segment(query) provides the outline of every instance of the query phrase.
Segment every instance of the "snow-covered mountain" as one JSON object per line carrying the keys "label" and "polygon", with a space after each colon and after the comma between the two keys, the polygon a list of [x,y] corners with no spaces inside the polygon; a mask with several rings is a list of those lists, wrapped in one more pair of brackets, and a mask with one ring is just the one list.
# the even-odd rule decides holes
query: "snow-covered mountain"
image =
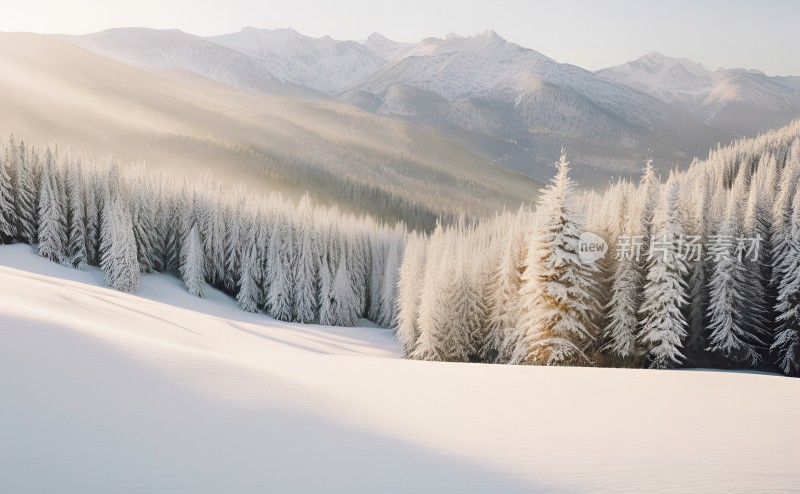
{"label": "snow-covered mountain", "polygon": [[317,38],[305,36],[292,29],[259,29],[248,27],[239,32],[210,38],[207,40],[238,51],[256,60],[260,60],[265,66],[269,67],[273,76],[282,81],[305,86],[329,94],[335,94],[367,78],[385,64],[385,60],[362,45],[353,41],[337,41],[328,36]]}
{"label": "snow-covered mountain", "polygon": [[750,135],[783,125],[800,115],[800,77],[771,77],[757,70],[739,69],[720,69],[712,71],[699,64],[687,59],[672,58],[658,53],[650,53],[638,59],[619,66],[602,69],[596,73],[603,78],[624,84],[651,95],[700,118],[710,125],[740,134]]}
{"label": "snow-covered mountain", "polygon": [[652,151],[662,159],[686,161],[727,136],[661,101],[572,65],[558,63],[550,58],[507,41],[490,31],[471,37],[431,38],[417,44],[400,46],[374,36],[367,40],[367,46],[390,47],[395,58],[368,79],[340,97],[346,101],[379,114],[389,115],[434,128],[456,137],[482,155],[543,180],[551,173],[550,160],[565,145],[578,166],[575,171],[583,183],[603,182],[611,176],[637,170],[645,153]]}
{"label": "snow-covered mountain", "polygon": [[507,41],[492,30],[473,36],[450,35],[411,43],[393,41],[376,32],[361,42],[308,37],[290,29],[266,29],[246,28],[239,32],[205,39],[175,30],[117,29],[68,39],[72,42],[124,62],[146,68],[187,70],[214,80],[248,90],[307,98],[333,98],[377,114],[396,118],[443,133],[489,159],[543,181],[551,175],[551,158],[566,146],[577,177],[582,183],[605,183],[610,177],[638,171],[644,158],[650,154],[664,165],[689,161],[720,142],[782,125],[798,114],[800,86],[799,78],[771,78],[755,71],[733,70],[711,71],[691,61],[651,54],[625,65],[593,73],[569,64],[562,64],[538,52]]}

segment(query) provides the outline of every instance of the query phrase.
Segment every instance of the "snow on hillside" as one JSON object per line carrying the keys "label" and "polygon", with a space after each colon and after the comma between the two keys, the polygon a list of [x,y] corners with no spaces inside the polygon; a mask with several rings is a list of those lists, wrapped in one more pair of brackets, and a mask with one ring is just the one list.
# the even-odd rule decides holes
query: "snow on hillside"
{"label": "snow on hillside", "polygon": [[280,323],[266,316],[242,313],[228,297],[209,289],[207,299],[191,298],[178,279],[168,275],[146,275],[137,297],[104,289],[99,271],[79,272],[40,259],[29,245],[0,246],[0,479],[8,492],[388,492],[690,492],[789,492],[800,483],[800,380],[750,373],[624,370],[452,364],[403,360],[389,330],[371,327],[337,328]]}

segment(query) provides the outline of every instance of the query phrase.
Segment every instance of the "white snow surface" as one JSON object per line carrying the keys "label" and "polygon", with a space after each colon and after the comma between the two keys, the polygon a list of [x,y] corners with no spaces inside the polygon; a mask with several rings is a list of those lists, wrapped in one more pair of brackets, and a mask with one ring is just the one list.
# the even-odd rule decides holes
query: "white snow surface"
{"label": "white snow surface", "polygon": [[0,246],[0,476],[3,492],[170,492],[708,492],[797,492],[800,481],[800,380],[752,373],[556,368],[420,362],[404,360],[390,330],[373,327],[338,328],[284,323],[238,310],[232,299],[210,288],[205,299],[192,297],[172,274],[146,275],[136,296],[104,289],[99,271],[80,272],[42,260],[29,245]]}

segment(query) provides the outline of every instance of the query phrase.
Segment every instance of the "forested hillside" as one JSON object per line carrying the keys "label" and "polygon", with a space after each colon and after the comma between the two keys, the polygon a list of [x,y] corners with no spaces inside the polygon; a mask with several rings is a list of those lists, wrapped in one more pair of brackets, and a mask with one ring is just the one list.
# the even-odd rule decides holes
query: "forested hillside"
{"label": "forested hillside", "polygon": [[[548,365],[588,365],[666,368],[673,367],[774,368],[795,376],[800,368],[800,121],[753,140],[746,140],[715,150],[684,173],[657,171],[649,163],[639,183],[619,181],[602,194],[579,193],[569,177],[569,164],[563,155],[552,184],[543,191],[537,206],[471,225],[440,227],[430,237],[411,237],[400,271],[398,291],[398,336],[410,357],[429,360],[470,361]],[[596,262],[587,258],[582,235],[591,231],[607,241],[608,253]]]}

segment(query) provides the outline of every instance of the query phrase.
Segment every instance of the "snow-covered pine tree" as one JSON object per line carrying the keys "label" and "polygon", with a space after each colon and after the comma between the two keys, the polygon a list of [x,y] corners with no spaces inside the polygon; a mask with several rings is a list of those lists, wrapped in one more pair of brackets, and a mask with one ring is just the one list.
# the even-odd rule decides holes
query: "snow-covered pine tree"
{"label": "snow-covered pine tree", "polygon": [[[770,193],[766,188],[764,168],[753,175],[744,214],[742,234],[742,238],[748,239],[748,244],[758,241],[758,250],[752,253],[746,252],[741,253],[743,267],[745,274],[743,292],[747,301],[747,309],[743,314],[746,329],[757,336],[764,342],[770,341],[772,334],[768,326],[770,320],[774,320],[768,295],[769,285],[772,273],[769,249],[765,247],[770,243],[772,217],[771,216],[772,204],[768,198]],[[754,245],[747,245],[742,241],[742,247],[747,251],[754,249]],[[761,164],[774,162],[774,157],[766,160],[762,159]]]}
{"label": "snow-covered pine tree", "polygon": [[90,265],[98,266],[100,262],[101,224],[102,198],[103,197],[101,176],[96,169],[92,169],[84,174],[84,188],[86,192],[85,212],[86,226],[86,242],[87,260]]}
{"label": "snow-covered pine tree", "polygon": [[791,218],[793,213],[792,206],[793,197],[800,181],[800,139],[790,149],[785,165],[782,171],[777,193],[773,207],[773,221],[771,227],[771,235],[770,252],[773,265],[773,276],[769,283],[775,292],[782,279],[781,273],[778,272],[780,260],[784,258],[792,240],[791,235]]}
{"label": "snow-covered pine tree", "polygon": [[14,222],[14,201],[11,174],[12,168],[11,146],[5,148],[5,152],[0,157],[0,243],[9,243],[13,238],[15,233]]}
{"label": "snow-covered pine tree", "polygon": [[136,195],[130,197],[131,209],[131,216],[134,228],[134,232],[137,248],[137,257],[142,273],[152,273],[155,267],[154,249],[154,210],[156,198],[155,184],[145,176],[144,166],[138,166],[132,173],[131,181],[133,189],[137,191]]}
{"label": "snow-covered pine tree", "polygon": [[523,335],[516,347],[512,359],[513,363],[548,365],[564,365],[578,361],[589,362],[583,349],[593,338],[587,312],[590,306],[590,297],[588,291],[593,282],[594,265],[581,261],[578,252],[578,239],[582,232],[582,225],[571,204],[571,196],[574,186],[569,176],[569,165],[563,152],[557,167],[558,172],[551,185],[542,190],[537,209],[537,220],[534,231],[529,238],[526,266],[520,291],[520,324]]}
{"label": "snow-covered pine tree", "polygon": [[[419,336],[410,357],[419,360],[442,361],[466,361],[467,355],[463,350],[467,335],[450,333],[453,326],[449,319],[452,315],[453,307],[449,304],[453,299],[453,293],[456,282],[455,270],[461,268],[454,263],[456,252],[455,228],[444,229],[440,224],[431,236],[423,280],[418,317]],[[459,338],[454,342],[451,337]]]}
{"label": "snow-covered pine tree", "polygon": [[385,285],[384,275],[386,274],[385,269],[385,263],[388,257],[389,244],[387,240],[384,236],[373,236],[369,244],[371,265],[370,266],[368,308],[367,316],[371,320],[377,322],[382,318],[382,314],[387,310],[383,307],[382,292]]}
{"label": "snow-covered pine tree", "polygon": [[707,275],[708,260],[700,250],[698,260],[693,249],[701,249],[707,244],[709,220],[706,216],[706,209],[711,205],[711,186],[710,179],[707,173],[700,173],[692,183],[681,189],[681,204],[679,208],[683,219],[683,223],[687,225],[685,233],[693,238],[699,246],[685,249],[689,279],[687,285],[688,296],[687,321],[687,335],[684,346],[684,354],[689,361],[697,365],[702,365],[704,360],[704,353],[708,334],[705,318],[707,311],[708,296]]}
{"label": "snow-covered pine tree", "polygon": [[616,254],[618,258],[614,266],[611,287],[611,297],[605,308],[607,312],[603,335],[604,344],[600,351],[630,362],[638,356],[636,338],[638,331],[638,311],[642,302],[641,297],[643,282],[641,267],[644,260],[636,245],[644,233],[634,189],[619,189],[618,207],[615,212],[619,219],[615,238],[626,243],[620,243],[621,251]]}
{"label": "snow-covered pine tree", "polygon": [[656,209],[654,216],[651,245],[649,250],[647,272],[642,304],[639,311],[642,318],[638,341],[646,348],[650,368],[668,368],[680,364],[684,357],[681,351],[686,333],[687,322],[682,311],[683,306],[687,303],[685,278],[688,273],[685,262],[679,250],[680,246],[679,242],[683,234],[678,215],[679,183],[673,182],[667,185],[665,196]]}
{"label": "snow-covered pine tree", "polygon": [[245,208],[244,192],[241,186],[237,186],[233,191],[227,205],[226,212],[227,221],[225,221],[225,270],[224,287],[229,293],[234,293],[240,284],[240,278],[242,257],[248,254],[243,249],[243,223],[244,219],[242,213]]}
{"label": "snow-covered pine tree", "polygon": [[526,211],[522,205],[517,214],[506,219],[505,233],[502,238],[502,253],[494,271],[489,289],[488,308],[487,334],[482,347],[481,356],[484,361],[506,363],[510,360],[516,342],[512,342],[512,335],[518,323],[518,316],[519,292],[522,282],[521,276],[524,270],[525,248],[525,237],[523,229],[526,222]]}
{"label": "snow-covered pine tree", "polygon": [[180,268],[181,279],[182,278],[189,293],[200,298],[204,296],[204,279],[206,271],[205,267],[206,257],[203,251],[203,243],[200,237],[198,228],[195,223],[190,229],[186,240]]}
{"label": "snow-covered pine tree", "polygon": [[258,261],[256,268],[257,270],[256,277],[257,281],[259,308],[266,310],[268,301],[268,292],[270,284],[269,275],[269,246],[271,234],[271,230],[269,225],[270,217],[262,208],[257,212],[255,220],[256,238],[255,237],[256,254]]}
{"label": "snow-covered pine tree", "polygon": [[342,248],[336,272],[333,280],[331,293],[332,309],[335,319],[336,326],[354,326],[359,316],[360,306],[360,302],[352,281],[352,277],[347,271],[348,264],[346,250]]}
{"label": "snow-covered pine tree", "polygon": [[132,220],[120,197],[112,197],[106,192],[102,216],[103,220],[101,231],[101,259],[100,266],[107,285],[114,289],[125,292],[135,292],[138,287],[140,269],[138,264],[136,244],[133,231]]}
{"label": "snow-covered pine tree", "polygon": [[86,248],[87,244],[84,181],[81,162],[77,160],[72,166],[68,166],[66,172],[66,189],[68,209],[67,213],[67,231],[66,256],[72,266],[82,270],[87,269],[88,256]]}
{"label": "snow-covered pine tree", "polygon": [[288,223],[288,219],[281,214],[275,220],[270,237],[269,250],[268,276],[270,283],[268,293],[268,300],[267,304],[269,313],[276,319],[284,321],[291,321],[294,313],[293,270],[292,233]]}
{"label": "snow-covered pine tree", "polygon": [[334,310],[333,297],[334,265],[331,264],[330,249],[327,244],[323,244],[323,248],[325,252],[321,260],[319,273],[320,279],[320,291],[319,296],[320,304],[318,316],[319,323],[323,325],[335,325],[336,321]]}
{"label": "snow-covered pine tree", "polygon": [[37,215],[38,201],[37,188],[35,183],[36,177],[34,161],[34,157],[27,149],[23,140],[18,147],[14,145],[12,136],[11,146],[12,151],[11,156],[16,155],[16,173],[12,176],[16,225],[16,237],[25,243],[35,243],[37,234]]}
{"label": "snow-covered pine tree", "polygon": [[717,248],[715,252],[709,252],[713,260],[709,285],[710,289],[709,310],[709,327],[710,333],[707,350],[721,356],[726,364],[755,366],[760,358],[758,350],[765,345],[758,335],[747,329],[746,319],[747,273],[743,260],[735,253],[736,240],[743,230],[743,209],[747,195],[747,184],[743,174],[739,174],[730,192],[728,207],[717,236],[710,239],[712,243],[718,243],[725,248]]}
{"label": "snow-covered pine tree", "polygon": [[66,236],[66,217],[60,198],[58,182],[58,171],[52,151],[48,148],[45,153],[41,187],[39,199],[39,226],[38,237],[39,241],[38,250],[40,255],[54,262],[65,262],[66,258],[65,252]]}
{"label": "snow-covered pine tree", "polygon": [[375,280],[376,284],[381,284],[379,309],[376,322],[385,327],[391,327],[396,319],[395,302],[397,294],[397,287],[400,265],[402,257],[402,244],[399,238],[392,238],[389,243],[388,255],[383,262],[373,261],[374,265],[383,266],[384,275]]}
{"label": "snow-covered pine tree", "polygon": [[294,239],[296,244],[295,251],[296,258],[293,266],[294,270],[293,280],[294,302],[294,320],[301,323],[308,324],[315,322],[318,312],[318,273],[316,245],[313,217],[313,211],[308,193],[301,199],[296,212],[295,232]]}
{"label": "snow-covered pine tree", "polygon": [[661,186],[659,178],[656,174],[654,169],[652,160],[648,160],[639,186],[640,200],[639,208],[641,219],[643,242],[645,255],[648,255],[648,251],[654,226],[653,224],[655,212],[662,196]]}
{"label": "snow-covered pine tree", "polygon": [[793,215],[789,226],[791,233],[781,257],[777,261],[776,272],[779,279],[776,309],[776,317],[777,329],[775,339],[771,349],[777,356],[777,364],[785,374],[795,376],[800,375],[800,188],[798,188],[793,199]]}
{"label": "snow-covered pine tree", "polygon": [[240,308],[245,311],[254,313],[259,311],[259,282],[258,278],[259,264],[255,242],[251,241],[245,249],[245,254],[241,261],[240,288],[236,296]]}
{"label": "snow-covered pine tree", "polygon": [[416,342],[419,337],[418,311],[420,304],[420,297],[425,267],[427,245],[425,237],[413,232],[409,237],[405,248],[402,263],[398,275],[398,285],[396,303],[396,336],[399,342],[403,345],[406,355],[410,355],[414,349]]}

